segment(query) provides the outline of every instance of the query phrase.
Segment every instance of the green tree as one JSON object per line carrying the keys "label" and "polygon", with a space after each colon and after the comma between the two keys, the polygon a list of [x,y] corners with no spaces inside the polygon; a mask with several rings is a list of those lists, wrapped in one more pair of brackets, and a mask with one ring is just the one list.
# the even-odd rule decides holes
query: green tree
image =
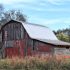
{"label": "green tree", "polygon": [[58,39],[64,41],[69,42],[69,36],[67,35],[62,34],[64,33],[60,33],[56,35]]}

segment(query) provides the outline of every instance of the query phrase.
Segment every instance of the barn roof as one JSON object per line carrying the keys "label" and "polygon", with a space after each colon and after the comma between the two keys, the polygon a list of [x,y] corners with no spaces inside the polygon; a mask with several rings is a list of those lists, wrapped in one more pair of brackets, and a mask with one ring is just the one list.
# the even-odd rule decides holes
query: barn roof
{"label": "barn roof", "polygon": [[52,31],[48,28],[44,26],[39,25],[41,26],[35,24],[27,23],[22,23],[30,37],[34,39],[44,39],[48,40],[46,39],[53,40],[58,40]]}
{"label": "barn roof", "polygon": [[69,43],[62,41],[58,40],[56,36],[52,30],[44,26],[33,24],[26,23],[22,23],[30,37],[34,39],[35,39],[48,43],[55,45],[68,45],[69,47],[70,44],[70,43]]}
{"label": "barn roof", "polygon": [[[30,37],[30,38],[38,40],[43,42],[48,43],[55,45],[63,45],[70,46],[70,43],[65,42],[58,40],[56,36],[52,30],[47,27],[40,25],[29,23],[26,22],[25,24],[25,22],[15,21],[18,22],[22,23],[23,27],[25,28],[27,32]],[[11,19],[11,21],[12,21],[12,20]],[[6,22],[6,24],[7,24],[7,23]]]}

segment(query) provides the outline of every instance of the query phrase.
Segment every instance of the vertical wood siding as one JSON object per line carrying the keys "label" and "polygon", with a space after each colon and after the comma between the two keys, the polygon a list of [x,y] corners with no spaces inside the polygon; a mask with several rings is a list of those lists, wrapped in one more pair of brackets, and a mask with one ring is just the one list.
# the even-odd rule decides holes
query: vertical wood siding
{"label": "vertical wood siding", "polygon": [[5,56],[8,57],[15,57],[16,56],[23,57],[27,55],[28,56],[34,55],[38,53],[39,52],[45,52],[50,53],[51,51],[51,49],[52,45],[49,45],[36,40],[31,39],[24,28],[22,26],[20,23],[16,23],[12,22],[13,23],[10,22],[9,24],[5,25],[4,29],[3,27],[3,32],[4,36],[3,34],[3,39],[5,51]]}

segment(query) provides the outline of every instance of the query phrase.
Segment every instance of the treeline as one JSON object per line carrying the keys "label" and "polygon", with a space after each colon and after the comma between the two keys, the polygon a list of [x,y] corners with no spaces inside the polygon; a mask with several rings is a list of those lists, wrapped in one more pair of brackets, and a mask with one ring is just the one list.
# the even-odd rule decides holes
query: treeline
{"label": "treeline", "polygon": [[17,21],[22,21],[26,22],[26,15],[25,15],[19,10],[14,10],[14,9],[6,11],[3,5],[1,3],[0,6],[0,25],[2,25],[8,21],[12,19],[19,20]]}
{"label": "treeline", "polygon": [[70,28],[66,28],[66,29],[54,31],[54,32],[58,39],[63,41],[70,42]]}

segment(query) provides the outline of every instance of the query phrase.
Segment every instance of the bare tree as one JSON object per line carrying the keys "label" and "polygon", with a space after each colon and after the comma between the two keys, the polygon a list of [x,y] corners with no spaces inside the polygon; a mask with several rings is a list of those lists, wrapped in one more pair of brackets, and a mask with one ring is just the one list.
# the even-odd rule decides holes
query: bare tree
{"label": "bare tree", "polygon": [[14,10],[4,11],[4,8],[2,4],[0,4],[0,24],[2,25],[8,21],[12,19],[21,21],[26,22],[26,16],[19,10]]}
{"label": "bare tree", "polygon": [[1,19],[3,14],[4,8],[2,4],[0,4],[0,21]]}

